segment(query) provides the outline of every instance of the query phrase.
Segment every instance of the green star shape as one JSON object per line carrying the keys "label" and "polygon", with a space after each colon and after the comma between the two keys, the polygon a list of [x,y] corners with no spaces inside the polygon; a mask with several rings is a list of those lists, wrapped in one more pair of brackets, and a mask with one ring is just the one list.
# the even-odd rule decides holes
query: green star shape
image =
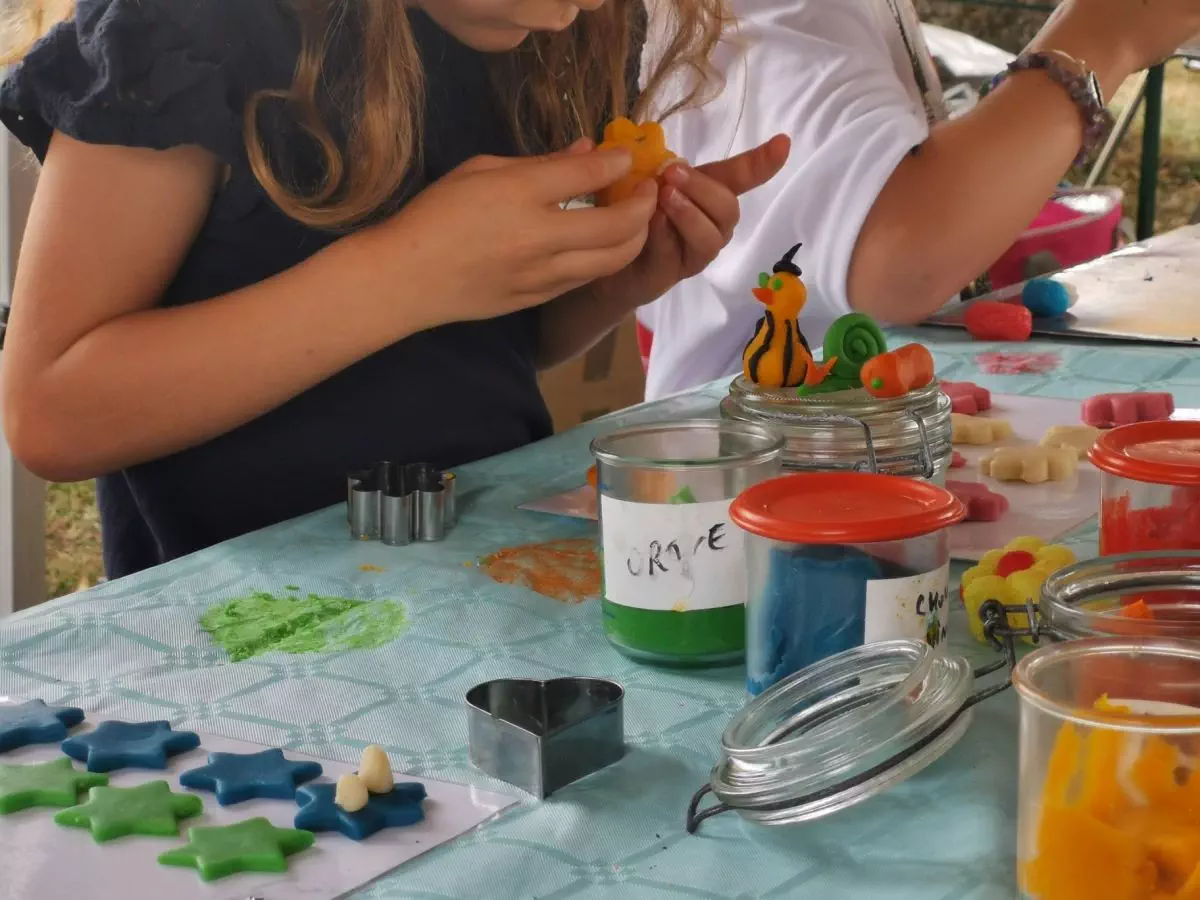
{"label": "green star shape", "polygon": [[314,835],[307,831],[274,827],[266,818],[260,817],[221,827],[193,827],[188,830],[188,844],[161,854],[157,859],[162,865],[196,868],[204,881],[212,881],[240,872],[286,872],[287,866],[286,857],[307,849],[314,843]]}
{"label": "green star shape", "polygon": [[174,836],[179,834],[178,819],[199,815],[204,807],[201,799],[193,795],[173,793],[168,782],[160,780],[146,783],[133,788],[91,787],[86,803],[60,811],[55,817],[56,823],[66,826],[89,828],[94,839],[99,843],[130,835]]}
{"label": "green star shape", "polygon": [[78,803],[80,792],[93,787],[106,785],[109,778],[105,775],[75,771],[71,759],[62,757],[46,763],[21,765],[0,765],[0,816],[39,806],[58,807],[69,807]]}

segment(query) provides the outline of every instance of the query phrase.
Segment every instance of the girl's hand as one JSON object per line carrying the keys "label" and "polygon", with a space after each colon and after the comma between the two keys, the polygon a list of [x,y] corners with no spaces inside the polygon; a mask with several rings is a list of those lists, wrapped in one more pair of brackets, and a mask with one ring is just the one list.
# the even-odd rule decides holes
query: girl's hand
{"label": "girl's hand", "polygon": [[655,207],[654,192],[603,208],[561,209],[564,202],[611,185],[627,173],[633,161],[626,150],[582,153],[568,151],[543,157],[519,158],[476,157],[427,188],[367,238],[376,245],[372,256],[393,271],[388,272],[408,297],[426,297],[427,327],[455,321],[492,318],[535,305],[626,268],[643,249]]}
{"label": "girl's hand", "polygon": [[657,196],[657,209],[650,223],[648,239],[643,249],[626,269],[595,284],[593,289],[611,295],[616,292],[634,306],[650,302],[680,281],[698,274],[715,259],[731,238],[740,214],[738,197],[770,180],[786,162],[790,149],[790,138],[780,135],[757,147],[728,159],[692,168],[683,163],[670,166],[661,178],[662,184],[655,193],[651,181],[634,197]]}

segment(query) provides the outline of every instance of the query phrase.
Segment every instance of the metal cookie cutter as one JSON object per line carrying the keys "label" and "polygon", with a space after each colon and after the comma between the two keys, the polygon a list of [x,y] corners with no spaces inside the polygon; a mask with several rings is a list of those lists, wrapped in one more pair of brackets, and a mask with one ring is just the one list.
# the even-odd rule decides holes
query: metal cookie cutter
{"label": "metal cookie cutter", "polygon": [[610,681],[583,677],[554,679],[547,681],[507,679],[486,682],[469,690],[466,697],[471,762],[487,774],[516,786],[541,799],[566,786],[621,759],[625,752],[623,730],[623,687]]}
{"label": "metal cookie cutter", "polygon": [[404,545],[417,541],[441,541],[456,522],[455,477],[453,473],[444,473],[425,463],[402,464],[391,462],[381,462],[366,470],[350,474],[348,478],[348,520],[352,538],[363,540],[380,540],[387,545]]}

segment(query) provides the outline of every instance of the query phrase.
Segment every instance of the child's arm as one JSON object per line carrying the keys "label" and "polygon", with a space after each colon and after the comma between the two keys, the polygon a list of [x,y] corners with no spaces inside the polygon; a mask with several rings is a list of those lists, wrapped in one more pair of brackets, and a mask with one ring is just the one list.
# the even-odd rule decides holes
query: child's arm
{"label": "child's arm", "polygon": [[[161,151],[84,144],[59,134],[51,142],[26,228],[0,375],[5,431],[15,454],[35,473],[52,480],[81,479],[179,451],[251,420],[358,360],[414,332],[453,320],[489,318],[543,302],[561,291],[564,279],[577,285],[620,268],[605,248],[645,229],[654,203],[630,201],[604,210],[579,211],[565,224],[556,201],[605,187],[627,172],[631,160],[622,152],[500,165],[472,162],[426,190],[390,221],[338,241],[304,263],[265,281],[214,299],[165,309],[157,305],[207,213],[218,170],[215,157],[195,147]],[[479,209],[504,208],[510,228],[497,231]]]}
{"label": "child's arm", "polygon": [[[900,163],[876,200],[861,229],[850,264],[847,285],[850,305],[888,321],[906,323],[921,321],[1003,254],[1051,195],[1078,152],[1083,138],[1083,118],[1065,90],[1041,71],[1016,74],[961,118],[935,126],[927,141]],[[1155,7],[1115,0],[1067,0],[1029,49],[1060,51],[1085,62],[1097,75],[1107,99],[1135,71],[1159,59],[1200,27],[1200,5],[1188,0],[1172,0]]]}

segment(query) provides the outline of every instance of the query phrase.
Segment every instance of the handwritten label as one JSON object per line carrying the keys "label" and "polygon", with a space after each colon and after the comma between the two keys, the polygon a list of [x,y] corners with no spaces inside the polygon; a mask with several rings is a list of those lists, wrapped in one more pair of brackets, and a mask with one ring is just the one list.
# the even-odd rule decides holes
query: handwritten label
{"label": "handwritten label", "polygon": [[935,648],[942,648],[947,639],[947,626],[949,618],[948,597],[949,563],[939,569],[914,576],[867,581],[866,588],[865,627],[864,637],[866,643],[898,639],[922,639]]}
{"label": "handwritten label", "polygon": [[747,590],[743,533],[729,519],[730,501],[672,504],[644,504],[601,496],[600,509],[606,600],[617,605],[654,610],[692,611],[745,604]]}

